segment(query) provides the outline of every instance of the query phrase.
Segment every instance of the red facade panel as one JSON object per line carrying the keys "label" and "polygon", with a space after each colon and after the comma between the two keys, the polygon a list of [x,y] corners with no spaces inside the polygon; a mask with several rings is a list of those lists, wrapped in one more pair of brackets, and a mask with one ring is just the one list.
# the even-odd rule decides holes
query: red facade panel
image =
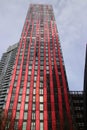
{"label": "red facade panel", "polygon": [[30,90],[29,99],[28,106],[28,110],[27,123],[26,130],[31,130],[31,125],[32,111],[32,106],[33,92],[34,78],[34,69],[35,65],[36,53],[36,42],[35,40],[34,49],[34,53],[33,62],[31,75],[30,86]]}
{"label": "red facade panel", "polygon": [[[50,82],[50,88],[51,94],[53,93],[53,95],[51,95],[50,94],[51,98],[51,109],[55,110],[54,96],[53,87],[55,86],[53,86],[53,82],[52,69],[51,57],[50,50],[50,42],[49,31],[48,24],[47,27],[47,31],[48,45],[48,56],[49,64],[49,68]],[[53,110],[51,113],[52,119],[52,129],[56,130],[54,129],[56,129],[56,114],[54,110],[54,115],[52,114]],[[54,123],[54,121],[55,121],[55,122]]]}

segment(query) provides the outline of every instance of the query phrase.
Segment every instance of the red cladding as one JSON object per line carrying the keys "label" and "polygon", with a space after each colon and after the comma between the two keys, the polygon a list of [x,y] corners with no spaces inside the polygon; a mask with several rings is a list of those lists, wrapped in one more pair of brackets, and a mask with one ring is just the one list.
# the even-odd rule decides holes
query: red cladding
{"label": "red cladding", "polygon": [[[30,82],[28,99],[27,118],[26,130],[31,130],[32,122],[32,116],[34,113],[35,117],[35,130],[40,130],[41,121],[40,120],[40,115],[43,111],[43,124],[44,130],[48,130],[48,125],[49,121],[48,114],[49,116],[48,109],[48,105],[50,104],[51,113],[51,117],[50,115],[52,122],[51,121],[52,129],[53,130],[57,130],[57,120],[58,120],[56,115],[57,111],[59,115],[60,130],[64,130],[64,119],[63,102],[65,103],[66,109],[70,130],[73,130],[71,114],[70,109],[68,94],[66,81],[65,76],[64,68],[63,64],[61,51],[60,49],[60,45],[58,41],[58,36],[54,19],[54,16],[50,16],[52,17],[51,20],[53,21],[48,22],[48,15],[44,20],[44,25],[43,27],[42,24],[42,19],[41,20],[35,16],[36,20],[37,21],[34,21],[32,13],[28,12],[27,15],[23,30],[22,32],[19,46],[18,51],[15,62],[14,69],[12,74],[12,78],[10,83],[8,95],[6,103],[5,110],[6,120],[8,116],[8,110],[9,110],[12,93],[15,81],[17,68],[19,64],[20,53],[21,54],[20,67],[16,84],[16,90],[14,95],[14,99],[12,109],[12,114],[11,118],[10,129],[13,130],[14,122],[15,124],[16,111],[18,103],[19,94],[22,78],[22,77],[24,66],[26,50],[27,50],[27,54],[25,67],[24,76],[22,95],[21,96],[20,111],[18,123],[18,130],[22,130],[25,108],[26,92],[27,90],[28,78]],[[41,50],[42,44],[44,44],[44,49],[44,54],[43,75],[43,85],[40,80],[41,76]],[[61,75],[63,85],[61,87],[60,78],[58,72],[58,66],[56,56],[56,51],[58,51],[58,57]],[[30,55],[31,55],[30,51],[32,50],[32,47],[34,47],[34,53],[32,57],[32,67],[30,75],[29,74]],[[35,67],[36,59],[38,59],[38,68],[37,73],[35,76]],[[58,98],[55,102],[55,87],[57,90]],[[36,30],[35,35],[37,36],[33,36],[34,28],[35,24],[36,26]],[[3,125],[2,130],[4,130],[6,121],[7,120],[3,121]],[[43,88],[42,95],[40,94],[41,84]],[[55,78],[56,86],[54,86],[54,73],[55,71]],[[36,76],[36,83],[35,85],[36,89],[34,87],[34,79]],[[40,106],[41,105],[43,106],[43,110],[41,113]],[[43,9],[41,5],[39,10],[43,12]],[[50,12],[49,6],[47,6],[46,10]],[[41,34],[42,28],[41,30],[41,25],[43,29],[44,34]],[[36,105],[35,106],[35,112],[33,112],[33,105]],[[33,12],[34,8],[31,4],[31,8]],[[27,41],[29,38],[29,43],[27,47]],[[50,92],[48,92],[48,87],[50,87]],[[35,90],[35,95],[33,95],[33,94],[34,88]],[[64,102],[62,96],[64,93]],[[40,18],[42,18],[42,14],[40,14]],[[50,37],[50,33],[52,33],[52,37]],[[33,104],[33,100],[35,100],[35,103]],[[48,95],[49,96],[49,100],[51,101],[48,101]],[[58,107],[58,111],[56,107],[56,106],[59,106]],[[44,37],[44,41],[42,43],[42,41]],[[47,66],[47,61],[45,60],[48,60],[48,64]],[[40,36],[43,35],[43,38]],[[32,42],[34,39],[34,43]],[[57,105],[56,105],[56,101],[57,103]],[[56,38],[56,43],[55,41]]]}

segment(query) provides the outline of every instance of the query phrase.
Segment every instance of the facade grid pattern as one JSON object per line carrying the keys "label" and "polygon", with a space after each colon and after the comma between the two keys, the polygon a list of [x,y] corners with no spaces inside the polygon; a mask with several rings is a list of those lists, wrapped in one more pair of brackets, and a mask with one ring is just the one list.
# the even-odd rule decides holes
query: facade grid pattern
{"label": "facade grid pattern", "polygon": [[[76,125],[77,124],[73,123],[72,112],[69,99],[69,90],[66,76],[64,63],[62,53],[61,46],[59,42],[59,40],[58,33],[54,16],[53,10],[51,5],[33,5],[31,4],[27,14],[26,18],[19,43],[18,46],[17,53],[13,67],[13,72],[12,70],[11,78],[9,82],[8,93],[6,101],[4,108],[5,114],[6,119],[3,122],[1,130],[7,129],[6,128],[6,121],[8,117],[9,113],[11,116],[11,120],[9,126],[9,130],[14,130],[16,126],[18,130],[73,130],[77,130]],[[0,75],[1,73],[1,68],[0,70]]]}

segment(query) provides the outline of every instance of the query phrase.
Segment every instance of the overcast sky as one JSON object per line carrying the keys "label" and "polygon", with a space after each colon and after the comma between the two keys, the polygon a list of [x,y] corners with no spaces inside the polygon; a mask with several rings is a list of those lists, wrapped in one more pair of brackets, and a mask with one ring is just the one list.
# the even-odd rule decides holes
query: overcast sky
{"label": "overcast sky", "polygon": [[65,64],[68,81],[69,86],[70,90],[82,90],[83,88],[84,73],[85,57],[85,52],[87,40],[87,0],[43,0],[43,2],[40,1],[42,0],[0,0],[0,58],[2,55],[2,53],[6,51],[9,45],[11,45],[18,42],[19,41],[23,26],[27,12],[28,8],[30,3],[37,3],[52,4],[53,6],[56,22],[59,34],[59,36],[62,48],[63,56]]}

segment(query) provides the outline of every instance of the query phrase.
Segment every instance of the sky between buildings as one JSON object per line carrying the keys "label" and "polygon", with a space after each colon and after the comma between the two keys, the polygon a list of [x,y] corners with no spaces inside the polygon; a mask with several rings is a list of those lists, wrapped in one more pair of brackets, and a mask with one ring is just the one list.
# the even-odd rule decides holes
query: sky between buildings
{"label": "sky between buildings", "polygon": [[59,34],[60,41],[62,48],[63,55],[68,81],[69,86],[70,90],[82,90],[83,88],[84,74],[85,56],[85,52],[87,40],[87,0],[43,0],[41,3],[41,0],[0,0],[0,57],[2,56],[2,52],[3,54],[7,49],[9,45],[12,45],[18,42],[21,34],[25,19],[29,6],[30,3],[43,4],[52,4],[55,16],[57,27]]}

